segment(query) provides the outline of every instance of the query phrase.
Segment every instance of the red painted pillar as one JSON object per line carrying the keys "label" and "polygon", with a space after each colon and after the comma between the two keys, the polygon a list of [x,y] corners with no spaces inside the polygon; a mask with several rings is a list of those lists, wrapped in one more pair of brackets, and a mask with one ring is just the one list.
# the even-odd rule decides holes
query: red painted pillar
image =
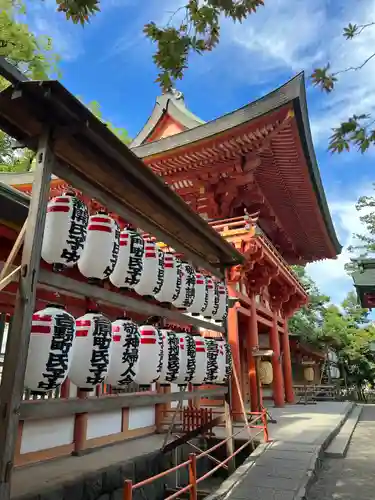
{"label": "red painted pillar", "polygon": [[259,389],[257,386],[258,383],[256,374],[257,366],[256,360],[253,355],[253,351],[259,348],[258,328],[255,295],[254,293],[250,296],[251,302],[251,307],[247,333],[247,342],[248,364],[249,375],[250,395],[250,401],[251,411],[258,411],[263,401],[258,401],[258,391],[260,394],[260,400],[261,398],[261,394]]}
{"label": "red painted pillar", "polygon": [[233,415],[235,420],[239,420],[241,415],[241,398],[243,394],[241,384],[240,375],[241,371],[240,360],[239,341],[238,320],[238,313],[237,308],[233,307],[228,310],[227,330],[228,334],[228,339],[231,349],[234,369],[236,370],[237,377],[239,385],[240,395],[237,388],[234,375],[232,376],[231,389],[231,399]]}
{"label": "red painted pillar", "polygon": [[293,384],[292,369],[291,358],[289,337],[288,326],[287,320],[285,318],[284,323],[284,329],[282,338],[283,358],[284,383],[285,391],[285,399],[287,403],[294,403],[294,395]]}
{"label": "red painted pillar", "polygon": [[284,405],[283,375],[281,364],[281,360],[280,343],[278,329],[277,318],[277,314],[274,312],[273,314],[272,325],[270,332],[270,346],[273,351],[272,361],[273,373],[273,395],[274,403],[276,407],[283,407]]}

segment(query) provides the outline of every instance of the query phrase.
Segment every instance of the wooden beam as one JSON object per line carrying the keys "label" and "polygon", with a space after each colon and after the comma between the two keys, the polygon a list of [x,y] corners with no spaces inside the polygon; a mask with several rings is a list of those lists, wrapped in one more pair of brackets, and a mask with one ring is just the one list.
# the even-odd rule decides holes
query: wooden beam
{"label": "wooden beam", "polygon": [[10,486],[18,427],[19,412],[24,386],[24,380],[30,335],[30,329],[35,302],[37,282],[41,257],[41,250],[49,191],[49,184],[53,168],[54,156],[50,148],[50,130],[45,130],[39,142],[32,194],[22,255],[21,274],[16,300],[14,316],[10,333],[8,340],[0,387],[0,500],[10,500]]}
{"label": "wooden beam", "polygon": [[132,297],[128,297],[121,294],[71,279],[59,274],[40,269],[39,283],[44,287],[60,290],[67,294],[76,295],[83,297],[89,297],[99,302],[116,306],[128,311],[151,316],[161,316],[172,320],[181,324],[191,325],[220,332],[224,332],[224,327],[219,325],[188,316],[178,311],[164,308],[158,305],[149,303]]}
{"label": "wooden beam", "polygon": [[[225,416],[224,414],[217,417],[210,422],[195,429],[191,431],[187,432],[182,436],[169,443],[164,447],[160,450],[164,453],[166,453],[186,443],[192,439],[198,436],[221,424],[225,421]],[[197,392],[193,393],[196,397]]]}
{"label": "wooden beam", "polygon": [[20,420],[28,420],[59,418],[84,413],[99,413],[123,408],[153,406],[153,405],[167,403],[173,401],[182,401],[196,398],[205,397],[210,398],[216,396],[222,396],[226,394],[227,388],[223,386],[215,389],[202,389],[193,392],[185,391],[166,393],[134,393],[118,395],[110,395],[98,397],[91,397],[84,399],[77,398],[28,401],[23,401],[20,406]]}
{"label": "wooden beam", "polygon": [[10,284],[10,283],[19,279],[20,272],[21,270],[21,266],[19,266],[16,268],[7,275],[0,280],[0,291],[2,290]]}
{"label": "wooden beam", "polygon": [[0,273],[0,281],[7,275],[9,270],[13,263],[23,243],[27,225],[27,219],[26,219],[19,234],[18,234],[17,238],[9,255]]}

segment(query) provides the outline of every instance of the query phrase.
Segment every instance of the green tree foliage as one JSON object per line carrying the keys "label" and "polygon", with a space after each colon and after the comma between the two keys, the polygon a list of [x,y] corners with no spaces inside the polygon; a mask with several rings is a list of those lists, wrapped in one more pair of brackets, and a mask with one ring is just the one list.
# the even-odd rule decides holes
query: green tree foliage
{"label": "green tree foliage", "polygon": [[[361,196],[358,200],[356,207],[359,214],[359,218],[364,227],[364,234],[356,233],[353,235],[355,239],[355,244],[351,245],[348,249],[356,257],[373,257],[375,250],[375,195],[370,196]],[[348,273],[351,273],[357,269],[355,258],[354,261],[349,263],[345,266]],[[375,189],[375,182],[372,187]]]}
{"label": "green tree foliage", "polygon": [[326,305],[328,304],[330,299],[328,296],[321,294],[316,284],[307,273],[304,267],[300,266],[293,266],[293,270],[304,287],[309,297],[308,304],[300,309],[289,321],[289,327],[291,332],[299,335],[305,342],[316,343],[320,337],[322,324],[322,314]]}
{"label": "green tree foliage", "polygon": [[92,101],[87,104],[88,109],[99,119],[107,126],[109,130],[113,133],[125,144],[130,144],[131,140],[128,133],[125,128],[120,127],[116,127],[111,123],[103,118],[100,105],[97,101]]}
{"label": "green tree foliage", "polygon": [[[349,151],[351,146],[357,147],[357,149],[363,153],[371,147],[375,145],[375,121],[370,114],[365,114],[357,115],[355,114],[337,127],[333,129],[333,133],[330,140],[329,146],[329,150],[334,153],[340,153],[344,151]],[[330,63],[322,68],[316,68],[313,72],[311,76],[314,85],[319,87],[328,94],[334,90],[340,74],[359,71],[370,61],[375,57],[375,51],[370,46],[368,55],[359,66],[351,66],[332,73]],[[360,25],[350,23],[343,31],[344,38],[349,41],[360,35],[364,30],[371,29],[375,29],[375,22],[371,22]]]}
{"label": "green tree foliage", "polygon": [[[53,43],[50,37],[37,37],[31,32],[26,24],[19,21],[19,16],[26,11],[22,1],[0,0],[0,56],[4,57],[30,78],[38,80],[47,80],[51,74],[59,75],[58,68],[59,58],[53,50]],[[34,152],[24,149],[14,150],[12,139],[0,130],[0,172],[26,172],[32,170],[35,165],[34,160],[35,156]],[[93,113],[107,125],[109,129],[119,137],[125,143],[129,143],[130,139],[126,130],[115,126],[103,119],[99,104],[94,101],[90,104]],[[4,78],[0,77],[0,91],[6,88],[9,84]]]}
{"label": "green tree foliage", "polygon": [[[242,22],[264,4],[264,0],[207,0],[203,1],[197,0],[186,0],[186,4],[178,9],[171,17],[166,26],[161,27],[152,22],[145,25],[144,32],[149,39],[156,44],[156,50],[153,59],[159,71],[157,81],[165,92],[172,87],[175,80],[182,79],[184,72],[188,66],[188,60],[191,53],[202,54],[213,50],[218,44],[220,40],[220,23],[223,17],[231,19],[235,22]],[[84,24],[89,21],[91,16],[100,11],[100,4],[105,0],[56,0],[57,10],[65,13],[66,17],[76,23]]]}

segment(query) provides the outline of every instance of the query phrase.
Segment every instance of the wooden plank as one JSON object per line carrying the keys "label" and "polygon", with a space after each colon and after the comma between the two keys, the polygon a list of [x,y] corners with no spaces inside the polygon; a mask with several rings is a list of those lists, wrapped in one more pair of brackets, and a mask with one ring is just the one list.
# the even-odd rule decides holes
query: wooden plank
{"label": "wooden plank", "polygon": [[20,232],[17,237],[17,238],[9,255],[0,273],[0,282],[7,275],[9,270],[13,263],[15,258],[17,255],[23,243],[27,225],[27,219],[26,219]]}
{"label": "wooden plank", "polygon": [[39,282],[42,286],[58,290],[62,290],[68,294],[77,295],[94,299],[100,303],[104,303],[116,306],[128,311],[151,316],[161,316],[182,324],[195,326],[219,332],[224,332],[224,327],[220,325],[201,320],[191,316],[188,316],[176,310],[172,310],[131,297],[124,296],[119,293],[109,291],[103,288],[74,280],[63,275],[40,269]]}
{"label": "wooden plank", "polygon": [[[223,423],[225,419],[225,415],[220,415],[214,419],[210,422],[199,427],[191,431],[187,432],[182,436],[169,443],[164,447],[163,447],[161,452],[166,453],[186,443],[192,439],[200,435],[205,433],[211,429]],[[192,393],[195,394],[197,393]]]}
{"label": "wooden plank", "polygon": [[2,290],[10,284],[11,282],[16,281],[18,280],[20,276],[21,266],[19,266],[16,268],[7,275],[0,280],[0,291]]}
{"label": "wooden plank", "polygon": [[24,387],[24,380],[28,351],[32,316],[35,304],[36,288],[39,272],[43,234],[49,190],[49,186],[53,165],[54,157],[50,149],[50,132],[46,130],[40,138],[37,156],[37,163],[35,173],[22,257],[22,270],[16,298],[14,317],[10,334],[8,340],[0,390],[0,500],[8,500],[10,496],[10,485],[18,428],[19,411]]}
{"label": "wooden plank", "polygon": [[224,277],[220,269],[210,264],[204,256],[197,253],[195,249],[190,246],[187,240],[182,243],[176,236],[166,232],[165,228],[157,227],[141,214],[134,210],[130,211],[126,206],[117,201],[114,197],[92,185],[89,181],[85,179],[78,173],[71,169],[67,169],[65,165],[61,162],[57,162],[53,172],[79,190],[83,191],[84,194],[95,199],[109,210],[115,213],[125,220],[130,222],[135,226],[151,234],[158,240],[167,244],[177,252],[182,254],[198,267],[200,267],[220,278]]}
{"label": "wooden plank", "polygon": [[161,404],[173,401],[179,401],[188,400],[197,397],[205,397],[210,398],[216,396],[223,396],[227,391],[226,387],[211,389],[204,389],[194,392],[187,391],[167,393],[136,393],[116,395],[101,396],[100,398],[94,397],[90,397],[86,399],[73,398],[67,399],[58,399],[27,401],[23,401],[20,406],[20,420],[40,419],[59,418],[81,413],[97,413],[119,409],[119,408],[152,406],[156,404]]}

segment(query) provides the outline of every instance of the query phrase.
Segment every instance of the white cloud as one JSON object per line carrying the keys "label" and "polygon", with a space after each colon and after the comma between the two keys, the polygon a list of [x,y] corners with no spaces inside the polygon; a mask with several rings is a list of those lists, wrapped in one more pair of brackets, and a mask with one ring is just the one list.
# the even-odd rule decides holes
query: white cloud
{"label": "white cloud", "polygon": [[356,210],[355,205],[359,197],[365,195],[370,196],[374,194],[373,189],[368,184],[357,189],[353,189],[352,194],[347,198],[333,198],[329,204],[330,209],[335,225],[339,239],[343,247],[342,253],[334,260],[329,260],[308,264],[307,269],[309,274],[317,284],[322,292],[330,296],[334,303],[339,304],[345,297],[349,291],[353,289],[353,282],[351,277],[346,274],[344,267],[354,255],[347,250],[349,246],[355,244],[355,239],[354,234],[366,234],[365,228],[359,219],[360,214]]}
{"label": "white cloud", "polygon": [[[375,27],[364,30],[362,34],[351,41],[346,41],[342,35],[343,27],[350,22],[360,24],[375,20],[375,0],[357,0],[354,5],[343,0],[332,2],[325,0],[274,0],[265,2],[265,6],[241,25],[225,22],[223,31],[221,56],[226,58],[229,71],[232,59],[228,54],[228,50],[235,55],[235,61],[241,60],[240,71],[247,79],[248,83],[274,82],[280,78],[282,83],[285,79],[285,75],[292,75],[304,69],[308,76],[315,67],[321,67],[330,61],[333,71],[341,70],[351,66],[357,67],[371,54],[375,45]],[[309,90],[310,113],[314,142],[326,141],[331,132],[331,128],[338,125],[340,121],[355,113],[375,112],[375,80],[373,76],[375,69],[375,58],[360,71],[341,74],[335,92],[329,95],[323,94],[319,89]],[[220,58],[220,47],[217,53]]]}
{"label": "white cloud", "polygon": [[83,29],[78,25],[74,25],[71,21],[67,21],[64,14],[56,12],[56,0],[28,0],[26,3],[27,10],[26,21],[31,31],[37,36],[47,36],[51,38],[54,52],[60,56],[65,61],[72,61],[83,55],[84,50],[80,35]]}

